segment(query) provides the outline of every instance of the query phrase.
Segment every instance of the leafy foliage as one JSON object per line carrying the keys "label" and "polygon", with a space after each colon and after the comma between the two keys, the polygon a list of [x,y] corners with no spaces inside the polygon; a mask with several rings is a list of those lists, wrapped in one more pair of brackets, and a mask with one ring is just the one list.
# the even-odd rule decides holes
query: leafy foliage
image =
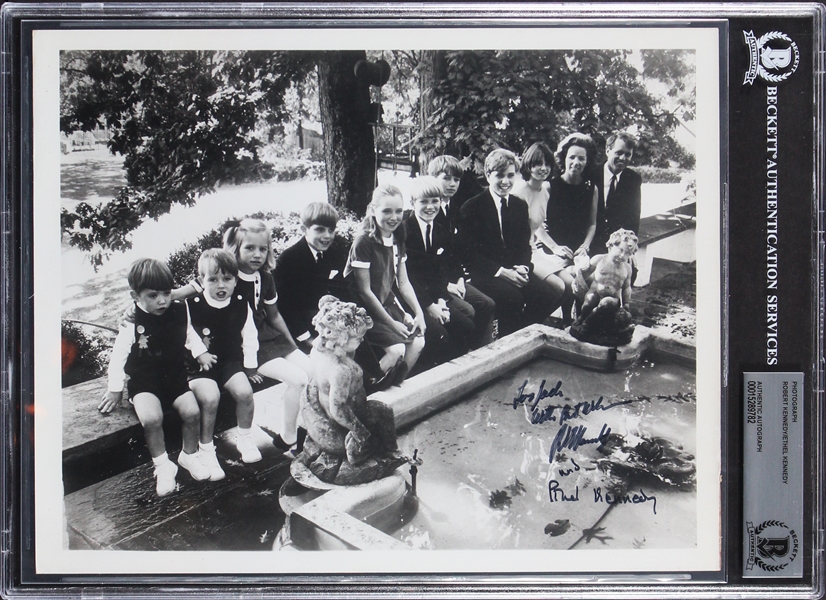
{"label": "leafy foliage", "polygon": [[130,248],[128,236],[146,217],[155,218],[168,212],[173,204],[192,205],[198,196],[212,192],[217,184],[256,181],[273,176],[272,167],[261,160],[261,149],[287,115],[282,98],[293,80],[301,78],[311,62],[307,54],[298,52],[152,51],[80,51],[61,53],[61,132],[88,131],[101,124],[115,132],[108,145],[112,152],[123,155],[127,184],[112,201],[99,206],[81,202],[72,211],[62,210],[61,223],[70,243],[92,254],[93,264],[100,265],[107,251]]}
{"label": "leafy foliage", "polygon": [[98,333],[85,333],[83,329],[74,323],[63,321],[61,328],[62,388],[74,385],[103,376],[106,371],[109,350],[111,346],[110,342]]}
{"label": "leafy foliage", "polygon": [[[638,164],[666,167],[673,160],[688,168],[693,160],[673,138],[673,131],[679,123],[674,114],[663,109],[658,98],[651,94],[643,82],[643,74],[629,61],[629,52],[621,50],[483,51],[445,51],[445,76],[434,82],[431,95],[432,109],[430,122],[420,137],[421,146],[427,153],[463,155],[473,153],[479,160],[495,147],[505,147],[518,153],[537,140],[555,146],[562,137],[574,131],[591,134],[599,144],[614,130],[635,130],[641,141],[635,160]],[[690,69],[685,63],[679,63],[680,69],[665,61],[656,62],[652,53],[648,62],[652,77],[679,79],[688,90],[686,76]]]}
{"label": "leafy foliage", "polygon": [[[196,242],[185,245],[180,249],[172,253],[166,261],[172,273],[176,286],[182,286],[190,282],[197,275],[197,262],[200,255],[205,249],[222,247],[222,232],[224,228],[223,224],[217,228],[209,231],[200,237]],[[272,231],[273,249],[276,257],[285,249],[294,243],[302,236],[300,214],[295,212],[285,216],[281,213],[259,212],[248,217],[264,221]],[[345,209],[338,209],[341,217],[337,226],[333,246],[348,249],[362,222],[356,216]]]}

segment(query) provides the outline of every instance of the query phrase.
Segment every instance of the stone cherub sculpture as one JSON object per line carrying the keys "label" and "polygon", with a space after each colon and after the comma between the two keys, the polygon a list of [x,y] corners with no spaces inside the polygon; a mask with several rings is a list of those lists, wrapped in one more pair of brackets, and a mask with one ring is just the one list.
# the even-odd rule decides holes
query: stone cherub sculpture
{"label": "stone cherub sculpture", "polygon": [[574,293],[581,305],[578,316],[570,330],[571,335],[579,340],[607,346],[615,346],[627,344],[631,341],[634,329],[630,314],[626,308],[631,296],[632,258],[637,250],[637,236],[630,230],[620,229],[612,233],[606,245],[609,252],[592,257],[584,268],[577,268]]}
{"label": "stone cherub sculpture", "polygon": [[372,320],[363,309],[328,295],[319,300],[319,312],[312,321],[319,335],[314,342],[310,357],[313,367],[313,373],[301,399],[301,412],[308,437],[297,460],[308,467],[314,475],[324,482],[345,485],[369,482],[392,474],[396,468],[408,460],[398,452],[393,411],[390,407],[380,401],[367,401],[363,383],[363,371],[353,357],[366,332],[372,325]]}

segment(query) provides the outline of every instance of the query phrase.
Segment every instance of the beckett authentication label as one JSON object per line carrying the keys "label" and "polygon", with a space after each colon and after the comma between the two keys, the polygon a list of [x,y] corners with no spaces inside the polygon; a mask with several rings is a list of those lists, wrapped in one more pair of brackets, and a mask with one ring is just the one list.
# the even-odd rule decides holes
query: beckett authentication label
{"label": "beckett authentication label", "polygon": [[744,373],[744,521],[744,578],[766,577],[785,578],[803,576],[803,561],[800,539],[803,529],[803,373]]}

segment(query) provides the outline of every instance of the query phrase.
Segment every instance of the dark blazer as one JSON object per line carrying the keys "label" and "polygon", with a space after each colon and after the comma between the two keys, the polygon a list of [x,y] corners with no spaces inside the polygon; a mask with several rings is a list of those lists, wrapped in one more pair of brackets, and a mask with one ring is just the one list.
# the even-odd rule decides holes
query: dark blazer
{"label": "dark blazer", "polygon": [[500,268],[511,268],[515,265],[525,265],[532,269],[530,240],[531,234],[527,203],[522,199],[513,195],[509,196],[508,207],[500,235],[499,219],[494,201],[490,192],[487,188],[484,192],[470,199],[462,206],[458,232],[458,241],[463,262],[469,273],[471,278],[491,279]]}
{"label": "dark blazer", "polygon": [[[344,253],[336,249],[335,244],[325,253],[320,261],[316,262],[315,257],[306,240],[303,236],[298,242],[284,250],[277,258],[274,276],[278,297],[277,306],[294,338],[308,331],[314,336],[315,331],[312,325],[312,319],[318,311],[318,302],[323,295],[332,294],[341,299],[346,292],[343,276],[346,259]],[[333,270],[338,271],[331,280],[331,274]]]}
{"label": "dark blazer", "polygon": [[441,210],[437,216],[437,220],[450,223],[454,233],[457,231],[460,215],[461,208],[467,200],[478,195],[483,192],[486,188],[479,184],[478,180],[472,170],[468,169],[463,174],[460,180],[459,188],[449,202],[449,207],[447,215]]}
{"label": "dark blazer", "polygon": [[604,183],[601,176],[602,170],[597,178],[597,186],[599,190],[597,221],[597,230],[592,247],[598,253],[605,253],[605,243],[613,232],[620,228],[629,229],[639,235],[639,228],[641,208],[641,176],[630,168],[623,170],[614,192],[608,204],[606,196],[608,190],[603,190]]}
{"label": "dark blazer", "polygon": [[428,306],[441,298],[448,299],[447,284],[456,281],[463,276],[462,266],[455,248],[454,238],[447,220],[434,219],[431,235],[431,248],[429,254],[425,249],[420,224],[414,215],[410,215],[404,223],[406,236],[405,241],[407,256],[407,271],[410,281],[422,307]]}

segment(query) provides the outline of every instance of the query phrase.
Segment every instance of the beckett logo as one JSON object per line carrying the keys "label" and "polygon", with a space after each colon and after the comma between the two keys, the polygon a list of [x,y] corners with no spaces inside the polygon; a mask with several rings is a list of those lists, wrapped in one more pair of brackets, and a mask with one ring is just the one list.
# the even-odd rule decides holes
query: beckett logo
{"label": "beckett logo", "polygon": [[800,58],[797,44],[787,35],[778,31],[768,32],[759,38],[755,37],[752,31],[744,31],[745,41],[749,48],[750,57],[748,70],[745,75],[744,84],[752,84],[757,76],[768,82],[775,83],[783,81],[796,71]]}
{"label": "beckett logo", "polygon": [[780,571],[795,560],[798,552],[798,539],[795,531],[788,528],[783,522],[775,520],[768,520],[755,527],[751,521],[747,522],[747,528],[749,539],[749,549],[746,570],[752,570],[755,564],[762,570],[770,572]]}

